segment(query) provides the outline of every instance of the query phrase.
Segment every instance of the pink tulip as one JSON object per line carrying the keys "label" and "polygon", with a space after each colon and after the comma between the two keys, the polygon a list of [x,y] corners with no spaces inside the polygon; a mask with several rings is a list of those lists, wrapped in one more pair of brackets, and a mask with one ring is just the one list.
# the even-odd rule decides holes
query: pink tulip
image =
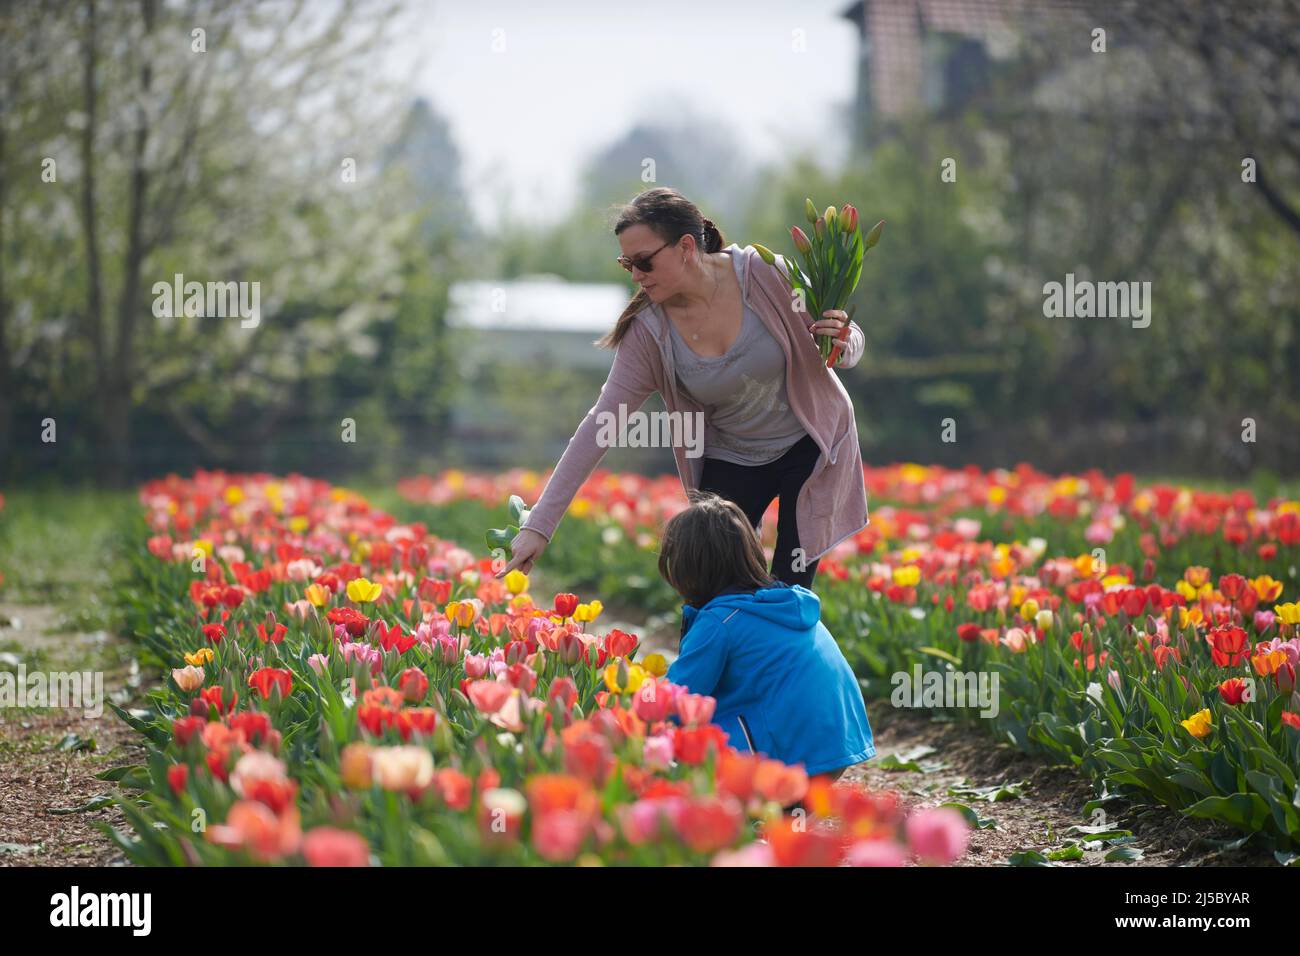
{"label": "pink tulip", "polygon": [[901,867],[906,865],[907,857],[903,847],[891,840],[882,839],[856,841],[846,852],[846,860],[851,867]]}
{"label": "pink tulip", "polygon": [[626,840],[634,846],[643,845],[659,838],[663,828],[667,826],[663,801],[657,800],[639,800],[632,804],[622,806],[618,808],[620,826]]}
{"label": "pink tulip", "polygon": [[646,737],[643,747],[643,764],[648,768],[655,770],[666,771],[671,766],[673,757],[673,744],[671,738],[665,734],[657,734]]}
{"label": "pink tulip", "polygon": [[568,862],[576,857],[589,831],[589,818],[586,814],[567,810],[554,810],[542,814],[534,819],[532,829],[532,843],[539,855],[551,862]]}
{"label": "pink tulip", "polygon": [[723,867],[774,867],[776,862],[770,845],[766,843],[752,842],[737,850],[724,850],[714,855],[710,862],[710,866]]}
{"label": "pink tulip", "polygon": [[463,665],[467,676],[472,679],[477,680],[483,678],[488,672],[488,659],[485,655],[473,654],[466,654]]}
{"label": "pink tulip", "polygon": [[364,867],[369,865],[369,847],[365,839],[355,832],[328,826],[319,826],[306,833],[302,845],[302,853],[309,865],[316,867]]}
{"label": "pink tulip", "polygon": [[633,707],[637,716],[648,723],[655,723],[667,719],[673,708],[675,686],[665,681],[648,677],[637,690]]}
{"label": "pink tulip", "polygon": [[969,831],[967,823],[957,810],[947,807],[918,810],[909,816],[906,823],[908,842],[913,852],[922,862],[947,866],[963,855],[969,842]]}
{"label": "pink tulip", "polygon": [[484,714],[495,714],[505,705],[513,693],[513,688],[508,684],[503,682],[487,680],[476,680],[469,685],[467,695],[476,708]]}
{"label": "pink tulip", "polygon": [[712,719],[716,706],[716,699],[703,695],[686,693],[676,695],[677,714],[686,726],[709,723]]}

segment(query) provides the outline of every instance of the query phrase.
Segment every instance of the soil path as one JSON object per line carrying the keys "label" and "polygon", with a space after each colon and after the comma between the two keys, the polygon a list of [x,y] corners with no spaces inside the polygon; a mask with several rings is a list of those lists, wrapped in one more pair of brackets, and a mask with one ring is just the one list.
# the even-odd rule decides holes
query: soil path
{"label": "soil path", "polygon": [[[1088,780],[1072,766],[1056,766],[998,742],[980,728],[958,722],[933,720],[928,713],[894,708],[885,700],[868,706],[878,756],[850,770],[845,778],[862,782],[874,790],[896,790],[909,806],[933,807],[946,803],[960,803],[993,826],[972,830],[970,848],[960,865],[1009,865],[1061,853],[1066,859],[1051,861],[1063,866],[1277,866],[1271,852],[1251,846],[1234,850],[1224,848],[1242,836],[1238,831],[1208,821],[1185,817],[1162,805],[1144,805],[1113,797],[1085,814],[1085,806],[1097,795]],[[1094,834],[1126,830],[1130,835],[1095,841]],[[920,769],[887,770],[892,758]]]}
{"label": "soil path", "polygon": [[109,793],[114,784],[96,778],[96,774],[116,766],[143,762],[143,750],[136,735],[107,705],[109,699],[124,707],[138,686],[139,674],[131,644],[104,631],[81,633],[65,628],[59,610],[49,605],[0,603],[0,670],[15,674],[36,674],[87,672],[102,674],[102,699],[97,706],[65,707],[0,707],[0,865],[78,866],[123,864],[126,858],[92,823],[107,822],[126,830],[126,822],[117,808],[71,811],[85,806],[95,797]]}

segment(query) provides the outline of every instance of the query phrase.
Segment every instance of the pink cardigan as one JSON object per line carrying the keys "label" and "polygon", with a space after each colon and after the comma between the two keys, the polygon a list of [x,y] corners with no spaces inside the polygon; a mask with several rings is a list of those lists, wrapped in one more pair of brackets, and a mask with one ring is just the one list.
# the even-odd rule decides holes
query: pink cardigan
{"label": "pink cardigan", "polygon": [[[868,523],[867,495],[853,407],[849,395],[833,370],[826,368],[808,328],[813,317],[795,309],[791,290],[775,266],[767,265],[752,246],[731,245],[730,252],[745,257],[743,298],[761,317],[787,355],[786,384],[790,405],[822,452],[798,496],[796,510],[799,539],[807,562],[815,561]],[[575,432],[523,526],[550,537],[578,491],[608,450],[597,444],[598,416],[605,411],[617,416],[620,403],[630,412],[637,410],[653,392],[659,392],[669,412],[704,412],[701,407],[677,391],[668,321],[659,306],[650,304],[636,315],[617,349],[611,370],[594,406]],[[672,449],[684,489],[698,488],[704,457],[688,457],[678,444]],[[853,367],[864,352],[864,333],[853,322],[838,367]]]}

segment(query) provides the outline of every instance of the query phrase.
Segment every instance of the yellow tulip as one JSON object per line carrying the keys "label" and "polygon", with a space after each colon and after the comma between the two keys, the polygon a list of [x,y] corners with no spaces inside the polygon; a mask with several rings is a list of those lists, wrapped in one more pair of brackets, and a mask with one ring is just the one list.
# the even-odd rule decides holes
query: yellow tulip
{"label": "yellow tulip", "polygon": [[905,587],[915,586],[920,581],[921,575],[919,567],[915,565],[908,565],[893,569],[893,579],[895,584]]}
{"label": "yellow tulip", "polygon": [[1208,708],[1195,713],[1189,718],[1180,722],[1183,727],[1193,736],[1199,738],[1204,738],[1212,731],[1210,711]]}
{"label": "yellow tulip", "polygon": [[506,588],[509,593],[516,595],[526,591],[528,584],[528,577],[517,569],[513,569],[505,575],[504,582]]}
{"label": "yellow tulip", "polygon": [[639,664],[633,663],[629,664],[625,659],[620,658],[617,662],[609,664],[604,671],[603,676],[606,686],[612,693],[635,693],[644,681],[651,676],[649,672]]}
{"label": "yellow tulip", "polygon": [[198,539],[193,542],[192,550],[200,550],[204,553],[205,557],[209,558],[213,555],[214,547],[213,542],[207,539]]}
{"label": "yellow tulip", "polygon": [[349,599],[357,603],[370,603],[376,601],[382,593],[382,585],[378,583],[373,583],[363,577],[347,582],[347,594]]}
{"label": "yellow tulip", "polygon": [[474,603],[470,601],[451,601],[445,606],[444,613],[449,622],[455,623],[462,627],[467,627],[471,625],[477,615],[477,609]]}
{"label": "yellow tulip", "polygon": [[214,657],[214,653],[210,647],[202,647],[191,653],[183,655],[187,664],[194,666],[201,666],[212,661]]}
{"label": "yellow tulip", "polygon": [[290,518],[288,523],[290,531],[296,534],[302,534],[307,530],[310,525],[309,518],[299,515]]}
{"label": "yellow tulip", "polygon": [[1300,603],[1292,602],[1279,605],[1275,605],[1274,610],[1277,615],[1280,622],[1287,625],[1295,625],[1300,624]]}
{"label": "yellow tulip", "polygon": [[1179,607],[1179,625],[1180,629],[1186,629],[1190,626],[1200,626],[1204,617],[1202,610],[1198,605],[1190,608],[1184,607]]}
{"label": "yellow tulip", "polygon": [[1039,609],[1037,602],[1033,598],[1023,602],[1020,606],[1020,613],[1023,619],[1027,621],[1033,620],[1037,616]]}
{"label": "yellow tulip", "polygon": [[241,502],[244,498],[244,494],[241,487],[232,485],[227,488],[225,492],[225,498],[228,503],[233,505]]}
{"label": "yellow tulip", "polygon": [[1260,601],[1272,601],[1280,597],[1283,589],[1283,584],[1268,575],[1262,575],[1249,582],[1257,594]]}
{"label": "yellow tulip", "polygon": [[662,677],[667,673],[668,665],[665,656],[659,653],[651,653],[645,657],[641,664],[644,669],[656,678]]}
{"label": "yellow tulip", "polygon": [[597,599],[585,604],[579,604],[575,610],[573,617],[575,621],[582,622],[587,622],[594,621],[599,615],[603,609],[603,604]]}
{"label": "yellow tulip", "polygon": [[307,600],[315,607],[324,607],[330,602],[330,592],[328,588],[318,583],[313,583],[304,588],[304,594]]}

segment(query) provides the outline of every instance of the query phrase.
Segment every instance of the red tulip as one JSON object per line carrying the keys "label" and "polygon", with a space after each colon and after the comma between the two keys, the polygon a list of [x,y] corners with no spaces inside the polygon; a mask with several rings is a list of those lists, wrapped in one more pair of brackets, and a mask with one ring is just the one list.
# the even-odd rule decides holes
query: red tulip
{"label": "red tulip", "polygon": [[285,625],[281,624],[274,625],[273,629],[269,634],[264,623],[259,623],[256,629],[259,639],[264,643],[279,644],[283,642],[287,629]]}
{"label": "red tulip", "polygon": [[565,618],[571,618],[576,610],[579,603],[578,597],[571,593],[557,593],[555,596],[554,608],[556,615]]}
{"label": "red tulip", "polygon": [[855,207],[845,202],[840,212],[840,220],[844,231],[850,234],[857,230],[859,223],[858,213]]}
{"label": "red tulip", "polygon": [[703,725],[678,729],[674,734],[673,741],[675,758],[685,764],[694,766],[704,763],[710,752],[720,753],[728,747],[727,735],[721,728],[714,724]]}
{"label": "red tulip", "polygon": [[200,733],[207,724],[206,714],[207,708],[206,703],[203,708],[205,714],[180,718],[173,722],[172,729],[173,736],[179,746],[185,747],[196,733]]}
{"label": "red tulip", "polygon": [[1211,646],[1212,657],[1216,666],[1223,667],[1234,667],[1239,665],[1246,656],[1248,648],[1247,632],[1242,628],[1234,625],[1214,627],[1206,636]]}
{"label": "red tulip", "polygon": [[618,658],[624,658],[633,653],[639,643],[639,639],[636,635],[627,633],[615,628],[610,631],[606,638],[606,649],[611,657]]}
{"label": "red tulip", "polygon": [[1249,584],[1245,577],[1239,574],[1229,574],[1219,577],[1219,590],[1230,603],[1235,603],[1243,597],[1249,588]]}
{"label": "red tulip", "polygon": [[791,228],[791,234],[792,240],[797,250],[801,253],[807,255],[812,249],[812,245],[806,234],[798,227],[796,226]]}
{"label": "red tulip", "polygon": [[231,729],[243,735],[250,744],[258,744],[270,738],[272,731],[271,721],[268,715],[259,711],[247,711],[229,716],[228,722]]}
{"label": "red tulip", "polygon": [[572,678],[565,676],[553,681],[547,695],[548,701],[559,700],[566,710],[570,710],[578,697],[578,693],[576,685]]}
{"label": "red tulip", "polygon": [[1274,674],[1275,685],[1281,694],[1291,694],[1296,686],[1296,670],[1294,665],[1288,661],[1282,663]]}
{"label": "red tulip", "polygon": [[279,690],[281,698],[288,697],[292,689],[292,672],[287,669],[264,667],[249,675],[248,684],[260,693],[263,699],[270,699],[273,690]]}
{"label": "red tulip", "polygon": [[178,763],[170,766],[167,772],[167,776],[170,787],[174,794],[179,795],[185,788],[188,780],[189,772],[189,767],[185,764]]}
{"label": "red tulip", "polygon": [[233,711],[238,701],[238,693],[233,694],[229,705],[223,705],[223,687],[218,685],[205,688],[200,691],[198,696],[192,704],[192,712],[202,716],[209,714],[209,707],[215,708],[218,714],[225,714]]}
{"label": "red tulip", "polygon": [[674,814],[672,821],[679,836],[685,845],[695,853],[712,853],[731,845],[739,838],[743,821],[743,810],[737,801],[728,796],[705,796],[689,800]]}
{"label": "red tulip", "polygon": [[844,854],[844,839],[842,834],[824,829],[807,826],[805,821],[797,821],[791,817],[783,817],[765,827],[763,831],[771,846],[776,865],[786,867],[831,867],[839,864]]}
{"label": "red tulip", "polygon": [[1242,703],[1247,685],[1243,678],[1230,678],[1223,681],[1218,687],[1221,697],[1227,704],[1235,706]]}
{"label": "red tulip", "polygon": [[404,741],[409,741],[413,733],[428,737],[432,735],[436,727],[437,711],[429,706],[418,708],[407,708],[397,711],[395,723]]}

